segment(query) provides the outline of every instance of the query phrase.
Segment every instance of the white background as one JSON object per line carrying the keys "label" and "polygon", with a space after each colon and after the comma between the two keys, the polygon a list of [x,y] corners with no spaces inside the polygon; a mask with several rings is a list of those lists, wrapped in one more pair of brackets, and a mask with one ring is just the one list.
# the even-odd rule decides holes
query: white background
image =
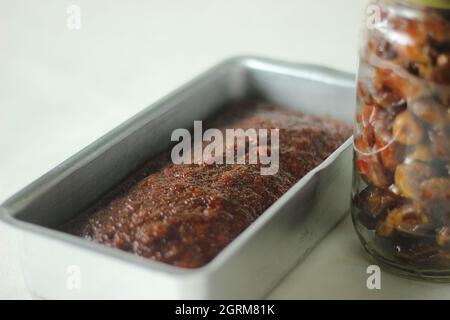
{"label": "white background", "polygon": [[[356,72],[358,34],[364,18],[365,3],[361,0],[250,0],[232,0],[108,1],[104,0],[68,1],[57,0],[49,1],[0,0],[0,202],[117,125],[202,71],[223,59],[234,55],[255,54],[292,61],[316,63],[351,72]],[[366,288],[366,267],[372,263],[363,251],[347,218],[271,293],[270,298],[450,298],[450,286],[400,279],[382,272],[382,290],[372,292]],[[0,225],[0,298],[30,298],[23,282],[15,248],[14,233]],[[66,27],[67,7],[73,3],[81,8],[81,30],[72,32]]]}

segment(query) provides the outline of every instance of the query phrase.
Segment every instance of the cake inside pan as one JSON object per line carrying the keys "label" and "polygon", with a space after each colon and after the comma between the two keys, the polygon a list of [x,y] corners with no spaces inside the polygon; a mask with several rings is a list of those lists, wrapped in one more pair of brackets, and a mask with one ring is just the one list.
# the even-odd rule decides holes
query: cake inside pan
{"label": "cake inside pan", "polygon": [[[115,248],[147,258],[186,268],[198,268],[208,263],[303,176],[322,162],[351,135],[353,129],[350,125],[327,116],[318,116],[295,111],[257,99],[248,99],[231,102],[203,124],[203,130],[215,128],[226,137],[226,129],[257,130],[266,129],[268,154],[278,152],[278,168],[274,174],[262,174],[262,169],[268,166],[259,160],[255,163],[250,163],[250,151],[251,137],[246,137],[245,144],[244,163],[236,163],[238,140],[223,140],[223,154],[214,153],[215,159],[222,158],[224,163],[212,162],[207,159],[197,160],[191,153],[192,164],[174,164],[171,149],[152,159],[114,188],[92,206],[58,228],[63,231]],[[234,164],[228,163],[226,150],[235,150]],[[273,146],[271,130],[278,130],[277,147]],[[202,150],[209,144],[204,142]]]}

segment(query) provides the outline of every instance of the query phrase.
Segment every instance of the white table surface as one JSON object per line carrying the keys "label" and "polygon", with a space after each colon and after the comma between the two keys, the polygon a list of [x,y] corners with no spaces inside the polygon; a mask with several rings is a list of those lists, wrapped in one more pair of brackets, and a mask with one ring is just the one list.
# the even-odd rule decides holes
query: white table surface
{"label": "white table surface", "polygon": [[[361,0],[282,0],[241,0],[142,1],[70,0],[14,1],[0,0],[0,202],[111,129],[195,75],[226,57],[242,54],[255,54],[292,61],[316,63],[355,73],[357,65],[357,43],[365,5]],[[299,265],[270,293],[269,298],[450,298],[450,286],[402,279],[382,271],[382,290],[367,290],[366,285],[366,267],[372,263],[364,252],[356,237],[348,217]],[[15,247],[14,232],[0,225],[0,298],[31,298],[23,281]],[[77,31],[67,29],[67,7],[74,4],[81,8],[81,29]]]}

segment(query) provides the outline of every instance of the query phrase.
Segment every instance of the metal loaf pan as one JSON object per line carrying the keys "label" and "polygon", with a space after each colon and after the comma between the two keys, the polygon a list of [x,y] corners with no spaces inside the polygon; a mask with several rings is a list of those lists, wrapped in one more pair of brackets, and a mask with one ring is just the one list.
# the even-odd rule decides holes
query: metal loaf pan
{"label": "metal loaf pan", "polygon": [[38,298],[135,298],[154,299],[263,298],[337,223],[348,212],[351,183],[351,137],[327,159],[298,182],[206,266],[196,269],[184,269],[146,259],[57,231],[51,228],[71,218],[92,203],[151,157],[170,147],[170,135],[173,129],[191,127],[194,120],[204,119],[230,100],[251,96],[260,98],[303,112],[320,115],[326,114],[352,123],[354,99],[354,76],[317,66],[293,64],[252,57],[231,58],[211,69],[127,121],[58,166],[8,200],[1,206],[0,220],[15,230],[26,282],[30,290]]}

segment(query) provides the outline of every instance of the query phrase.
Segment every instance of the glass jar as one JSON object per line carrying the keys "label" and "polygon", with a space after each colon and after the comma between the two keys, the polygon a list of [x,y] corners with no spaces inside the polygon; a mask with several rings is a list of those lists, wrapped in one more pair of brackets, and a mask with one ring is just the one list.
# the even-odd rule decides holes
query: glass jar
{"label": "glass jar", "polygon": [[360,51],[360,64],[358,78],[356,122],[354,133],[354,174],[352,194],[352,218],[359,237],[367,251],[383,265],[400,274],[442,281],[450,281],[450,0],[381,0],[372,2],[368,8],[368,18]]}

